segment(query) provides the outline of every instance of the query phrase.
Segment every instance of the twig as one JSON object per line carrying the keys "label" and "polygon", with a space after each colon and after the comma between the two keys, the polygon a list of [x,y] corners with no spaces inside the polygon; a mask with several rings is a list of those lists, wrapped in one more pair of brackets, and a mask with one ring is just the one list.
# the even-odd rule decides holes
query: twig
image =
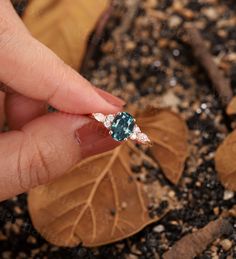
{"label": "twig", "polygon": [[184,26],[184,31],[185,31],[187,35],[186,40],[188,44],[192,47],[195,58],[196,58],[205,70],[211,81],[213,86],[218,94],[220,100],[223,107],[226,107],[232,98],[233,97],[233,93],[231,88],[229,79],[226,78],[223,73],[217,66],[213,59],[213,57],[209,51],[205,42],[202,36],[196,27],[192,24],[188,24]]}
{"label": "twig", "polygon": [[221,218],[211,222],[201,229],[185,236],[181,239],[168,251],[163,255],[163,259],[191,259],[203,252],[207,247],[210,244],[215,240],[223,235],[227,235],[231,234],[232,230],[232,226],[229,222],[228,220]]}

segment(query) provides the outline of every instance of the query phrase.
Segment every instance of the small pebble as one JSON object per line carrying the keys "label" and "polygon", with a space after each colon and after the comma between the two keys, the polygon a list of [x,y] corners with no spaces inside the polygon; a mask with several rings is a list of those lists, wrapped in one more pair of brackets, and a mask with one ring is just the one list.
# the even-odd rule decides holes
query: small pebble
{"label": "small pebble", "polygon": [[153,66],[158,67],[162,66],[161,65],[161,61],[157,60],[153,63]]}
{"label": "small pebble", "polygon": [[173,55],[176,57],[178,57],[180,55],[180,51],[178,49],[174,49],[173,51]]}
{"label": "small pebble", "polygon": [[153,230],[154,232],[159,233],[163,232],[165,229],[163,225],[158,225],[154,227]]}
{"label": "small pebble", "polygon": [[219,207],[215,207],[213,210],[214,213],[217,217],[219,214],[219,210],[220,212]]}
{"label": "small pebble", "polygon": [[202,10],[203,14],[207,16],[210,20],[215,21],[213,20],[217,20],[218,16],[218,14],[216,10],[214,9],[216,8],[209,7],[211,8],[206,8]]}
{"label": "small pebble", "polygon": [[221,241],[220,244],[225,252],[226,251],[227,251],[231,249],[232,245],[232,241],[228,239],[225,239]]}
{"label": "small pebble", "polygon": [[201,109],[206,109],[207,108],[207,104],[206,103],[202,103],[201,105]]}
{"label": "small pebble", "polygon": [[181,23],[182,22],[182,18],[176,15],[174,15],[170,17],[168,21],[169,26],[170,28],[174,28],[178,27]]}
{"label": "small pebble", "polygon": [[175,192],[171,190],[171,191],[168,192],[168,196],[171,198],[174,198],[176,196]]}
{"label": "small pebble", "polygon": [[131,50],[135,49],[136,45],[135,42],[131,41],[127,41],[129,42],[126,42],[125,46],[126,50]]}
{"label": "small pebble", "polygon": [[177,82],[175,78],[171,78],[169,82],[171,86],[176,86]]}
{"label": "small pebble", "polygon": [[229,200],[234,197],[234,192],[233,191],[225,190],[224,193],[223,199],[225,200]]}

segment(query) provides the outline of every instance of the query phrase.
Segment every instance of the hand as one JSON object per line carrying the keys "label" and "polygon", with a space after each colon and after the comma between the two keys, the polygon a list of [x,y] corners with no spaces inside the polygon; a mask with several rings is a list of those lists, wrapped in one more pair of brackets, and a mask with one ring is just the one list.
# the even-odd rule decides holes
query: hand
{"label": "hand", "polygon": [[[46,183],[65,173],[68,169],[81,159],[90,155],[110,149],[117,145],[107,133],[101,133],[89,117],[78,114],[89,114],[95,112],[101,112],[106,114],[118,112],[124,103],[119,99],[105,92],[94,87],[84,78],[64,63],[51,51],[31,36],[22,22],[15,12],[9,0],[2,0],[0,5],[0,80],[6,87],[6,94],[0,91],[0,122],[2,126],[5,114],[10,131],[0,135],[0,200],[2,200],[25,191],[37,185]],[[62,112],[46,114],[47,103]]]}

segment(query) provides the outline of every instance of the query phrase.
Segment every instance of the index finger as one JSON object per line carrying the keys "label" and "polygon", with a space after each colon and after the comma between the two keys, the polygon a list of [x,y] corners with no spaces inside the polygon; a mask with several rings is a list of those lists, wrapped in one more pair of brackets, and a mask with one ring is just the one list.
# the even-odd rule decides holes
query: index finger
{"label": "index finger", "polygon": [[0,68],[0,80],[16,91],[26,96],[37,100],[46,101],[56,108],[65,112],[83,114],[96,112],[109,113],[114,113],[121,109],[124,102],[117,98],[109,94],[98,91],[88,81],[67,65],[49,49],[31,36],[26,30],[22,29],[24,25],[14,22],[8,22],[8,19],[19,20],[9,1],[5,1],[1,3],[0,16]]}

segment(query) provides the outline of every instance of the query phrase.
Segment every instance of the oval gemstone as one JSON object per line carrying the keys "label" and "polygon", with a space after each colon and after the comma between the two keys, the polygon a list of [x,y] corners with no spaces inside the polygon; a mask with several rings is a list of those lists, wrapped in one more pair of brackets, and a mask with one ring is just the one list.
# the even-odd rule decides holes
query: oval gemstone
{"label": "oval gemstone", "polygon": [[111,136],[117,141],[122,141],[127,138],[132,134],[135,123],[134,119],[129,113],[125,112],[122,112],[117,115],[116,116],[113,121],[110,130],[111,128],[112,133]]}

